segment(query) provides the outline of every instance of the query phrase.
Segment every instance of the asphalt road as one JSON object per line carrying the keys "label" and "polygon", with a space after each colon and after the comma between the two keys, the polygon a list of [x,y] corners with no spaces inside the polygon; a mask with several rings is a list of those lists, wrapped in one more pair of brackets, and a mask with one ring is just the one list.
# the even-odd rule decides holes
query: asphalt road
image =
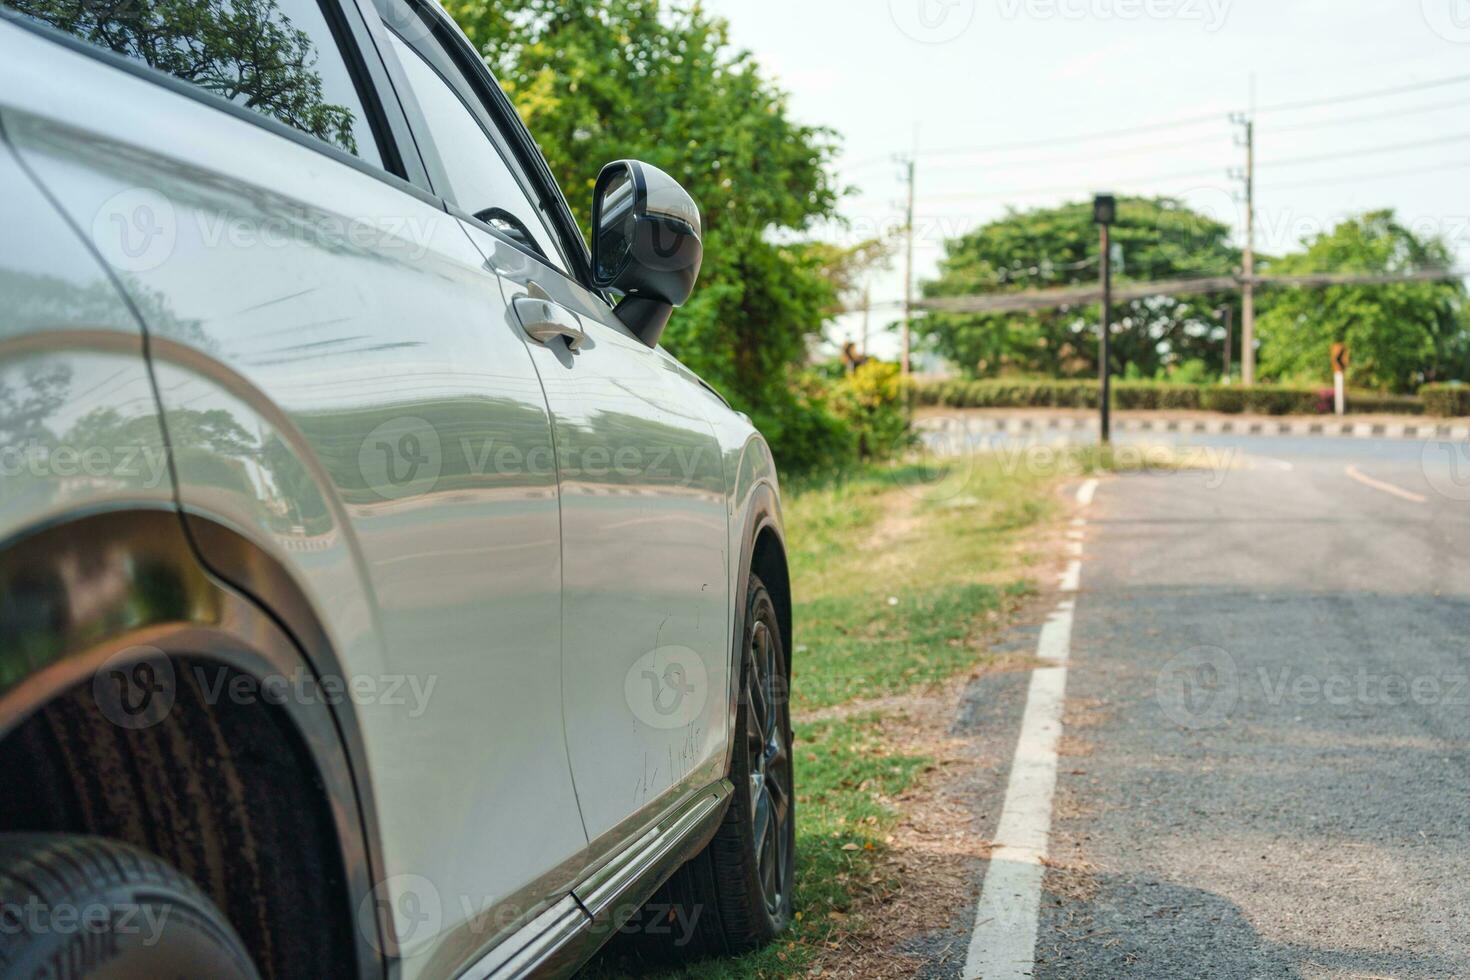
{"label": "asphalt road", "polygon": [[[1087,514],[1084,561],[1073,629],[1064,731],[1036,950],[1036,977],[1470,977],[1470,449],[1388,440],[1190,437],[1223,453],[1229,465],[1214,472],[1148,472],[1105,480]],[[1025,689],[1004,676],[978,682],[956,727],[988,742],[1014,738]],[[978,790],[977,833],[991,833],[1005,783],[1004,766]],[[954,975],[952,941],[945,960],[931,975]]]}

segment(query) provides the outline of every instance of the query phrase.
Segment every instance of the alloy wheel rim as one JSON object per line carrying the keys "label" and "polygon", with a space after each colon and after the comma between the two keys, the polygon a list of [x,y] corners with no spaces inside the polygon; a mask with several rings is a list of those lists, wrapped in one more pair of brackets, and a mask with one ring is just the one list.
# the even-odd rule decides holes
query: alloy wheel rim
{"label": "alloy wheel rim", "polygon": [[792,803],[791,757],[783,665],[779,663],[778,646],[768,619],[757,614],[750,630],[748,644],[751,667],[747,675],[747,747],[750,763],[751,817],[761,887],[767,911],[772,917],[780,914],[785,901],[793,848],[791,829]]}

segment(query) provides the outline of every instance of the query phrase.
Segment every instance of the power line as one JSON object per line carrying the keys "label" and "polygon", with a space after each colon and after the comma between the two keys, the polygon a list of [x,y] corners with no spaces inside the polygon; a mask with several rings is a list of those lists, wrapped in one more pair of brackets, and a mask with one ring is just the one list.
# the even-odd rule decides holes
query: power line
{"label": "power line", "polygon": [[[1222,111],[1179,118],[1148,124],[1063,137],[942,148],[926,151],[920,155],[925,158],[973,154],[1004,153],[1027,149],[1072,145],[1230,121],[1231,112]],[[1470,82],[1470,75],[1456,75],[1396,86],[1356,92],[1339,96],[1271,104],[1254,109],[1256,114],[1296,111],[1351,103],[1451,86]],[[894,162],[894,158],[886,156],[869,158],[845,165],[844,169],[854,169]],[[1414,108],[1384,115],[1403,115],[1452,107],[1454,102],[1440,105]],[[1327,126],[1380,118],[1380,115],[1370,115],[1358,120],[1348,119],[1327,121],[1315,125]],[[1279,131],[1316,128],[1312,123]]]}
{"label": "power line", "polygon": [[1338,161],[1345,157],[1357,157],[1382,154],[1463,142],[1470,140],[1470,132],[1447,137],[1373,147],[1349,149],[1332,153],[1264,161],[1257,166],[1266,167],[1296,166],[1302,164],[1329,161]]}
{"label": "power line", "polygon": [[[1156,151],[1200,146],[1207,138],[1196,137],[1191,139],[1143,145],[1077,155],[1053,156],[1006,161],[998,168],[987,164],[971,161],[932,165],[927,169],[934,170],[950,170],[976,168],[988,174],[1058,163],[1087,162],[1131,156]],[[1220,133],[1221,138],[1228,134]]]}
{"label": "power line", "polygon": [[[1256,165],[1261,168],[1284,167],[1390,153],[1460,143],[1470,140],[1470,132],[1447,137],[1364,148],[1354,148],[1330,153],[1263,161]],[[926,198],[926,203],[942,201],[989,200],[1038,194],[1057,194],[1084,193],[1083,189],[1074,183],[1064,185],[1038,186],[1012,189],[980,194],[964,194],[938,195]],[[1118,178],[1093,182],[1094,186],[1108,185],[1158,183],[1209,176],[1224,173],[1225,167]]]}
{"label": "power line", "polygon": [[[1207,141],[1209,137],[1194,137],[1187,139],[1135,146],[1096,153],[1035,157],[1022,160],[1007,160],[999,168],[986,164],[968,161],[930,166],[934,170],[948,170],[978,168],[989,174],[1038,166],[1118,158],[1158,151],[1196,147]],[[1272,127],[1270,131],[1273,135],[1287,133],[1312,131],[1390,118],[1397,119],[1455,108],[1464,109],[1465,103],[1461,100],[1424,105],[1281,127]]]}
{"label": "power line", "polygon": [[1464,109],[1466,105],[1464,100],[1459,99],[1450,101],[1402,109],[1397,109],[1315,122],[1281,127],[1272,126],[1269,131],[1271,135],[1319,130],[1334,127],[1384,119],[1395,119],[1424,114],[1453,108]]}
{"label": "power line", "polygon": [[[937,201],[988,200],[1039,194],[1067,194],[1084,192],[1077,184],[1017,188],[989,193],[975,194],[936,195],[925,199],[926,203]],[[1227,169],[1223,167],[1121,178],[1094,182],[1094,186],[1151,183],[1197,178],[1214,175],[1223,177]]]}
{"label": "power line", "polygon": [[1204,115],[1186,117],[1169,121],[1115,130],[1095,132],[1071,137],[1062,137],[965,147],[952,147],[926,151],[925,156],[942,156],[1002,152],[1096,141],[1214,123],[1228,122],[1229,112],[1217,112]]}
{"label": "power line", "polygon": [[1470,159],[1456,163],[1407,169],[1366,173],[1329,178],[1322,178],[1285,182],[1272,182],[1271,190],[1324,186],[1330,186],[1369,180],[1402,177],[1456,170],[1470,170]]}
{"label": "power line", "polygon": [[1273,104],[1257,108],[1255,113],[1283,112],[1337,105],[1386,97],[1470,82],[1470,75],[1458,75],[1386,88],[1359,92],[1340,96]]}

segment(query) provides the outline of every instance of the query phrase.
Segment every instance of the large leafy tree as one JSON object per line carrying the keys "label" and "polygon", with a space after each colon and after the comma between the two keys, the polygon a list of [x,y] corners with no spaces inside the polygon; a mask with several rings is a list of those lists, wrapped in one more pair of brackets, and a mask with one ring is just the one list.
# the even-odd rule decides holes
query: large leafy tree
{"label": "large leafy tree", "polygon": [[748,53],[732,48],[725,23],[699,9],[647,0],[595,0],[570,5],[562,0],[448,0],[446,7],[480,50],[544,151],[552,169],[585,227],[595,178],[605,162],[632,157],[648,161],[680,180],[699,203],[704,221],[705,260],[699,285],[689,304],[676,314],[665,335],[665,346],[760,421],[787,466],[801,466],[825,423],[810,417],[821,406],[797,395],[791,380],[804,359],[808,337],[819,330],[835,299],[821,251],[799,241],[813,222],[834,216],[837,193],[826,167],[835,148],[831,132],[793,121],[784,94],[762,75]]}
{"label": "large leafy tree", "polygon": [[[948,243],[938,278],[923,285],[926,297],[964,296],[1092,283],[1098,280],[1100,244],[1091,201],[1050,208],[1016,211]],[[1020,373],[1060,377],[1093,375],[1097,371],[1099,303],[1024,313],[930,315],[916,326],[934,348],[966,372],[981,375]],[[1230,229],[1170,198],[1121,198],[1112,240],[1122,249],[1123,263],[1115,271],[1118,281],[1171,279],[1232,274],[1239,266],[1239,251],[1229,244]],[[1197,358],[1218,365],[1223,353],[1224,329],[1216,310],[1236,299],[1226,293],[1187,297],[1158,297],[1122,303],[1115,308],[1114,370],[1129,368],[1150,377],[1170,365]]]}
{"label": "large leafy tree", "polygon": [[[1470,378],[1470,311],[1463,282],[1417,282],[1289,290],[1275,296],[1258,323],[1263,374],[1271,378],[1320,381],[1330,380],[1330,353],[1333,343],[1347,343],[1351,353],[1349,382],[1364,387],[1408,392],[1427,382]],[[1282,258],[1270,266],[1272,274],[1301,274],[1317,272],[1396,274],[1447,269],[1454,265],[1454,255],[1441,239],[1419,236],[1396,221],[1392,211],[1378,211],[1344,222],[1331,231],[1304,242],[1305,251]]]}

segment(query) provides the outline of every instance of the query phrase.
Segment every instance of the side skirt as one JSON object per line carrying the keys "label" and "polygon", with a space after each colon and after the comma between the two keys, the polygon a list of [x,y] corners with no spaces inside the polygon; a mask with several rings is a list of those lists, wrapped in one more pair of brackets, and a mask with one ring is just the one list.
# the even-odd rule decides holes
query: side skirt
{"label": "side skirt", "polygon": [[734,789],[725,778],[688,798],[586,878],[570,894],[522,927],[462,974],[459,980],[509,980],[513,978],[557,978],[569,976],[614,935],[677,869],[701,851],[718,831]]}

